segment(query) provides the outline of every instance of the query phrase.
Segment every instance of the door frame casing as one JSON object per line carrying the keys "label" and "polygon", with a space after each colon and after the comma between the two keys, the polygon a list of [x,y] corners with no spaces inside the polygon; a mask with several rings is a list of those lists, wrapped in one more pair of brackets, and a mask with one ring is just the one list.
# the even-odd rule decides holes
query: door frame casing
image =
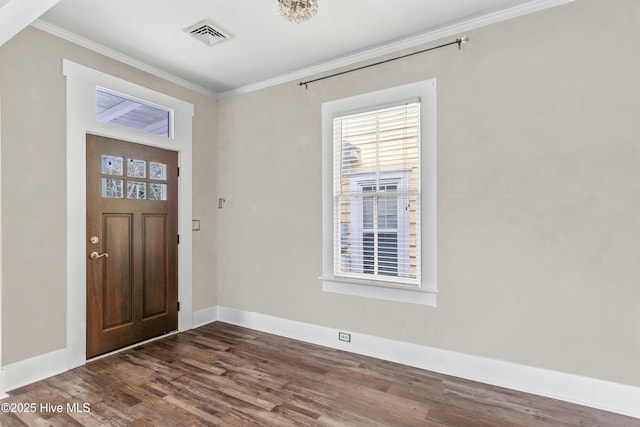
{"label": "door frame casing", "polygon": [[[161,93],[73,62],[63,58],[63,74],[66,78],[67,108],[67,151],[66,155],[67,197],[67,316],[66,335],[67,369],[83,365],[86,361],[86,164],[86,134],[88,133],[161,148],[178,152],[178,163],[180,167],[180,175],[178,183],[178,231],[180,238],[178,249],[178,298],[180,302],[180,311],[178,315],[178,329],[182,331],[192,328],[192,239],[191,230],[192,208],[192,129],[193,105]],[[173,138],[167,138],[97,121],[95,117],[96,86],[103,87],[172,109],[173,113]]]}
{"label": "door frame casing", "polygon": [[0,95],[0,399],[7,397],[6,393],[4,393],[5,387],[4,372],[2,360],[2,349],[3,345],[2,334],[2,266],[2,177],[2,163],[1,159],[2,145],[1,141],[2,139],[2,112],[1,114],[2,106],[2,99]]}

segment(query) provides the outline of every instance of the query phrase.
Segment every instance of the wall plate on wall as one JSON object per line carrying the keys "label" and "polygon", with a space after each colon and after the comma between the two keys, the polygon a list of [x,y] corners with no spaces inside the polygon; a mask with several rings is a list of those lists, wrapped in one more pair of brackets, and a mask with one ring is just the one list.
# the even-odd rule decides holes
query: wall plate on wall
{"label": "wall plate on wall", "polygon": [[192,231],[199,231],[200,229],[200,220],[192,220]]}

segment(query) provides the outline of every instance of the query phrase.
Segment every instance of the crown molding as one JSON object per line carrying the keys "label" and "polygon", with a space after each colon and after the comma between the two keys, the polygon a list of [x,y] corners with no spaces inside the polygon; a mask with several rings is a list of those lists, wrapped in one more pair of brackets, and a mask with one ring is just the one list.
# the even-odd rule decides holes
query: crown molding
{"label": "crown molding", "polygon": [[92,41],[40,19],[31,23],[31,26],[68,41],[86,48],[98,53],[146,72],[193,91],[209,97],[215,98],[217,94],[213,91],[146,63],[100,44]]}
{"label": "crown molding", "polygon": [[569,3],[576,0],[534,0],[522,5],[466,20],[460,22],[353,53],[273,78],[226,91],[218,93],[143,62],[56,26],[40,19],[34,21],[31,25],[36,28],[146,72],[204,95],[221,100],[245,94],[292,81],[306,79],[310,76],[318,75],[326,72],[425,44],[448,37],[457,36],[465,32],[533,13]]}
{"label": "crown molding", "polygon": [[316,75],[354,64],[425,44],[448,37],[460,35],[465,32],[558,6],[572,2],[576,0],[535,0],[525,4],[478,17],[473,18],[440,28],[421,33],[395,41],[357,52],[274,78],[227,91],[217,93],[217,99],[221,100],[245,94],[292,81],[306,79],[310,76]]}

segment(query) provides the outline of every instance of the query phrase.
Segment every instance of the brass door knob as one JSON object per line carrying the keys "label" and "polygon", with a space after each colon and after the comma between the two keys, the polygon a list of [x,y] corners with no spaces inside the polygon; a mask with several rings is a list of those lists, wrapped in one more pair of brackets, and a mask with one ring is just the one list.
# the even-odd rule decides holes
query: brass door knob
{"label": "brass door knob", "polygon": [[103,257],[108,257],[108,253],[104,253],[100,254],[99,253],[94,251],[95,252],[91,252],[89,256],[90,258],[90,259],[94,260]]}

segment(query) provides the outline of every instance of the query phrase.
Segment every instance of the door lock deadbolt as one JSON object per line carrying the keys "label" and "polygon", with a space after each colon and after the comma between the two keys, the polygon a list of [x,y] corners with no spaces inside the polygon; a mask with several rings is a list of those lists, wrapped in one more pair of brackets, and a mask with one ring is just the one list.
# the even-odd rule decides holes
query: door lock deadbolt
{"label": "door lock deadbolt", "polygon": [[92,244],[97,244],[99,242],[99,238],[95,236],[91,236],[93,237],[90,237],[89,242]]}

